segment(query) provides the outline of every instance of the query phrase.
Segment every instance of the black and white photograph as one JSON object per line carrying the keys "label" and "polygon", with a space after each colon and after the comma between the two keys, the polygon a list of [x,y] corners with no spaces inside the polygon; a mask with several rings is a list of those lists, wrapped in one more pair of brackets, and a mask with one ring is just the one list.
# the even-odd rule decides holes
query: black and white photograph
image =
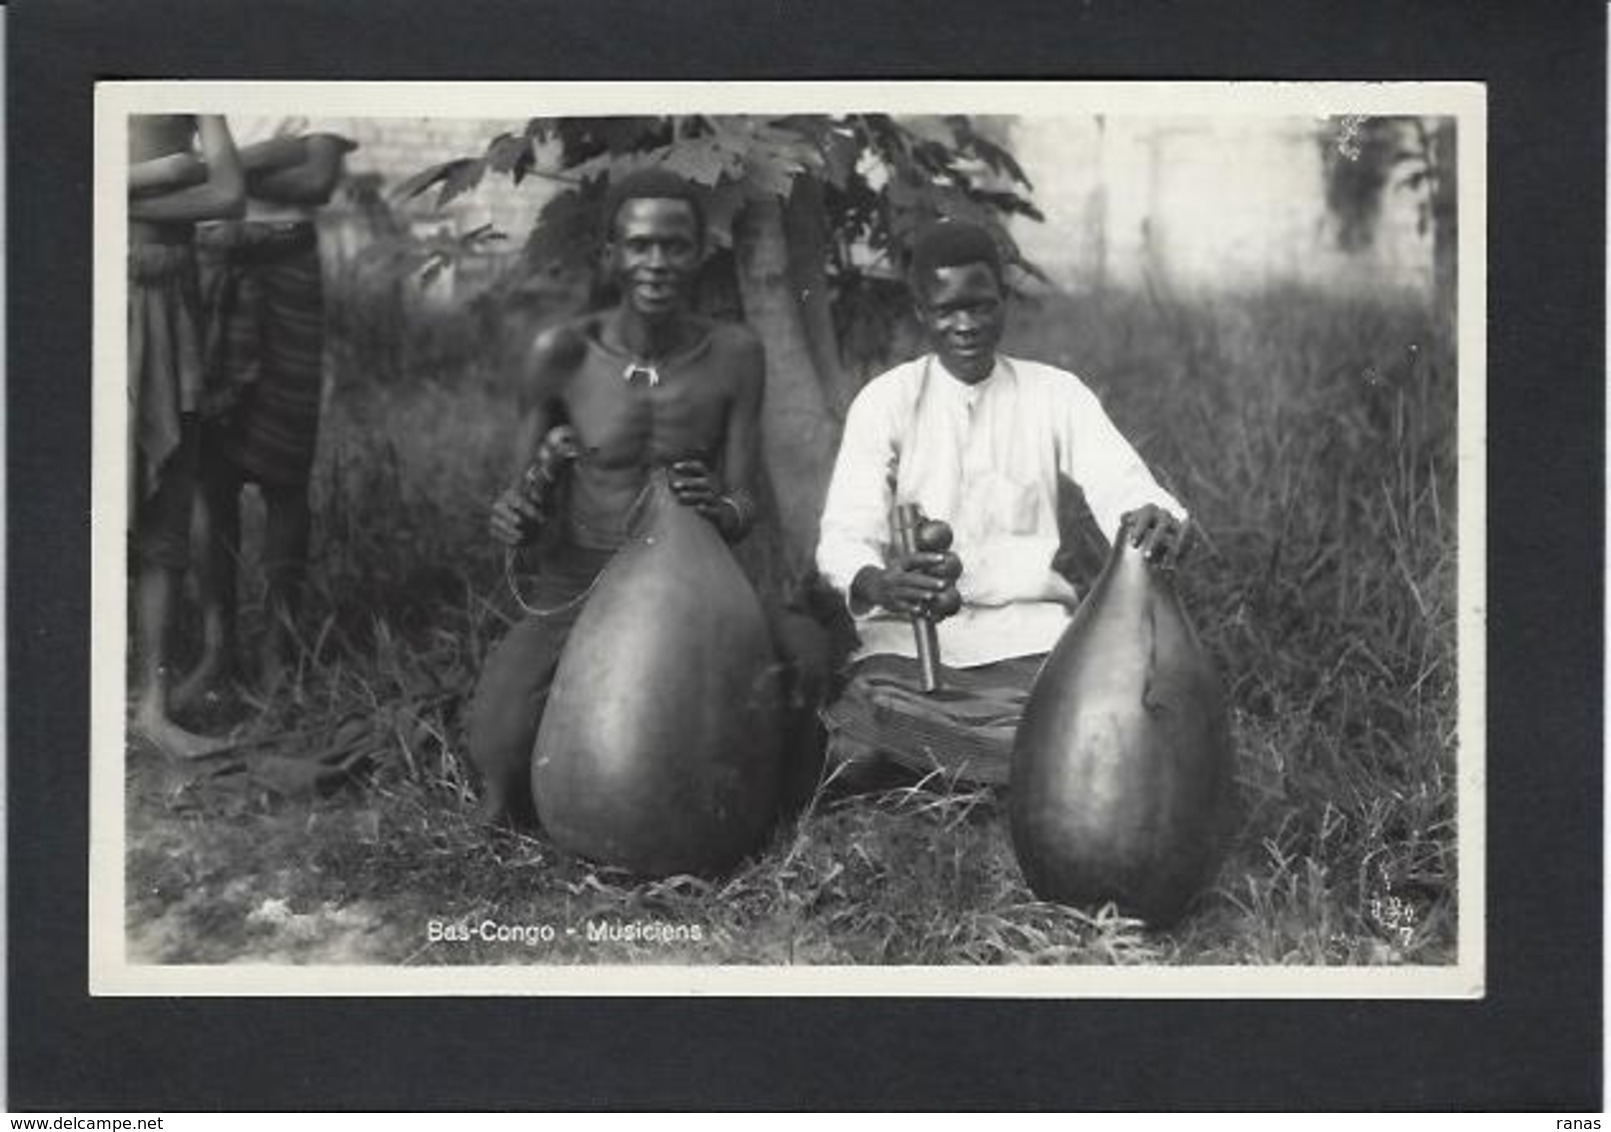
{"label": "black and white photograph", "polygon": [[1476,998],[1484,993],[1486,95],[1477,83],[107,83],[96,84],[90,975],[93,994],[630,994]]}

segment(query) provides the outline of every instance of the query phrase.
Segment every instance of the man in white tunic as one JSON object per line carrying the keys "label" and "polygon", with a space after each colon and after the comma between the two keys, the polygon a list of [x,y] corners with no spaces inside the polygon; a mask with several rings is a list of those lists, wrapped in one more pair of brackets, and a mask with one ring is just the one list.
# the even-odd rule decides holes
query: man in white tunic
{"label": "man in white tunic", "polygon": [[[817,562],[824,579],[844,595],[859,638],[843,692],[826,711],[830,761],[892,760],[918,770],[944,769],[964,779],[1003,783],[1021,707],[1045,654],[1054,646],[1078,602],[1075,587],[1052,564],[1060,544],[1057,497],[1060,476],[1078,486],[1105,538],[1130,537],[1155,561],[1172,568],[1186,545],[1187,516],[1111,422],[1094,393],[1068,371],[997,353],[1007,311],[1001,257],[993,236],[980,226],[950,221],[925,231],[914,247],[911,278],[918,314],[934,350],[869,381],[849,410],[822,520]],[[955,562],[942,552],[898,552],[891,523],[895,506],[910,503],[953,527]],[[935,619],[944,674],[942,690],[922,693],[911,620],[914,613]]]}

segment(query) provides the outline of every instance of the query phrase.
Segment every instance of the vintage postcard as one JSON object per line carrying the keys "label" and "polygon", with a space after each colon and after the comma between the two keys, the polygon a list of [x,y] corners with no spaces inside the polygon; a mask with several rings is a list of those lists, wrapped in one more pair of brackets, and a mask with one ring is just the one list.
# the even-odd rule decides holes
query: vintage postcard
{"label": "vintage postcard", "polygon": [[1475,998],[1484,991],[1486,94],[1481,84],[1081,83],[353,83],[103,82],[96,86],[90,989],[96,995],[596,995]]}

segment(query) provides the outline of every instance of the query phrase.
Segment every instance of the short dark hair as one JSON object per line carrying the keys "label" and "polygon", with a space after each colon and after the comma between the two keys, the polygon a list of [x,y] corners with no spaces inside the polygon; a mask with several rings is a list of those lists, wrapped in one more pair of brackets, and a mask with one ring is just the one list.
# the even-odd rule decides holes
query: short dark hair
{"label": "short dark hair", "polygon": [[612,178],[604,199],[603,208],[604,237],[608,240],[614,237],[616,224],[620,210],[629,201],[643,199],[668,199],[686,202],[694,215],[697,237],[701,244],[705,237],[706,218],[698,191],[690,181],[678,174],[659,166],[651,166],[635,170],[617,178]]}
{"label": "short dark hair", "polygon": [[926,296],[926,288],[935,271],[941,268],[981,263],[989,267],[999,283],[1004,283],[1004,266],[1000,248],[994,236],[984,226],[967,221],[949,220],[932,224],[920,231],[913,242],[908,281],[919,300]]}

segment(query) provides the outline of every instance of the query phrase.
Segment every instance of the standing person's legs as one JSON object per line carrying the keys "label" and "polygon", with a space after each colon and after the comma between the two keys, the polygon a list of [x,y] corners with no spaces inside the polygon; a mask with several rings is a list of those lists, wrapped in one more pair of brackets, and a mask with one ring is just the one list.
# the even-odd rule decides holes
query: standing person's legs
{"label": "standing person's legs", "polygon": [[296,641],[295,623],[306,578],[311,526],[311,512],[306,485],[260,484],[266,510],[262,563],[266,586],[266,628],[257,656],[256,675],[259,686],[264,692],[272,692],[283,681],[286,662]]}
{"label": "standing person's legs", "polygon": [[132,553],[135,570],[133,609],[136,648],[133,729],[166,752],[181,757],[198,757],[218,748],[221,742],[186,731],[171,720],[168,685],[170,651],[181,579],[189,561],[189,526],[196,479],[194,472],[196,444],[194,425],[187,422],[180,448],[164,463],[157,487],[138,504]]}
{"label": "standing person's legs", "polygon": [[323,295],[316,236],[311,223],[289,226],[249,225],[209,252],[213,383],[224,407],[208,427],[204,498],[197,524],[203,535],[202,597],[208,629],[203,663],[182,687],[186,698],[195,698],[238,664],[237,579],[241,557],[240,494],[247,482],[258,484],[266,509],[261,566],[266,579],[265,632],[250,675],[261,691],[272,692],[280,685],[295,639],[294,623],[306,578],[311,525],[308,485],[316,446],[323,379]]}
{"label": "standing person's legs", "polygon": [[282,681],[285,665],[296,645],[295,623],[307,574],[311,524],[309,481],[316,448],[323,384],[324,308],[321,267],[314,227],[308,223],[274,236],[253,270],[261,298],[258,346],[261,381],[249,400],[250,415],[243,430],[242,465],[260,487],[266,510],[262,562],[266,586],[266,631],[257,654],[256,676],[262,689],[272,691]]}
{"label": "standing person's legs", "polygon": [[182,576],[189,563],[189,525],[196,488],[200,432],[195,414],[203,385],[194,246],[185,241],[132,243],[129,250],[128,331],[127,343],[130,417],[130,560],[133,573],[134,702],[130,728],[173,755],[196,756],[215,748],[218,744],[184,730],[171,720],[169,694],[170,650]]}
{"label": "standing person's legs", "polygon": [[[241,556],[241,496],[248,480],[215,445],[205,461],[194,526],[202,550],[195,565],[202,606],[203,653],[197,666],[174,691],[175,705],[184,706],[197,702],[221,681],[235,674],[238,661],[238,591]],[[282,684],[286,665],[296,641],[295,624],[306,579],[311,527],[311,512],[306,485],[257,484],[266,508],[261,561],[265,584],[265,628],[249,677],[261,693],[270,694]]]}
{"label": "standing person's legs", "polygon": [[200,483],[196,496],[193,528],[194,540],[199,547],[194,563],[202,620],[202,653],[196,666],[172,692],[175,707],[187,707],[200,701],[222,681],[237,675],[238,579],[241,531],[240,498],[244,483],[238,469],[225,456],[222,443],[211,434],[211,426],[204,425]]}

